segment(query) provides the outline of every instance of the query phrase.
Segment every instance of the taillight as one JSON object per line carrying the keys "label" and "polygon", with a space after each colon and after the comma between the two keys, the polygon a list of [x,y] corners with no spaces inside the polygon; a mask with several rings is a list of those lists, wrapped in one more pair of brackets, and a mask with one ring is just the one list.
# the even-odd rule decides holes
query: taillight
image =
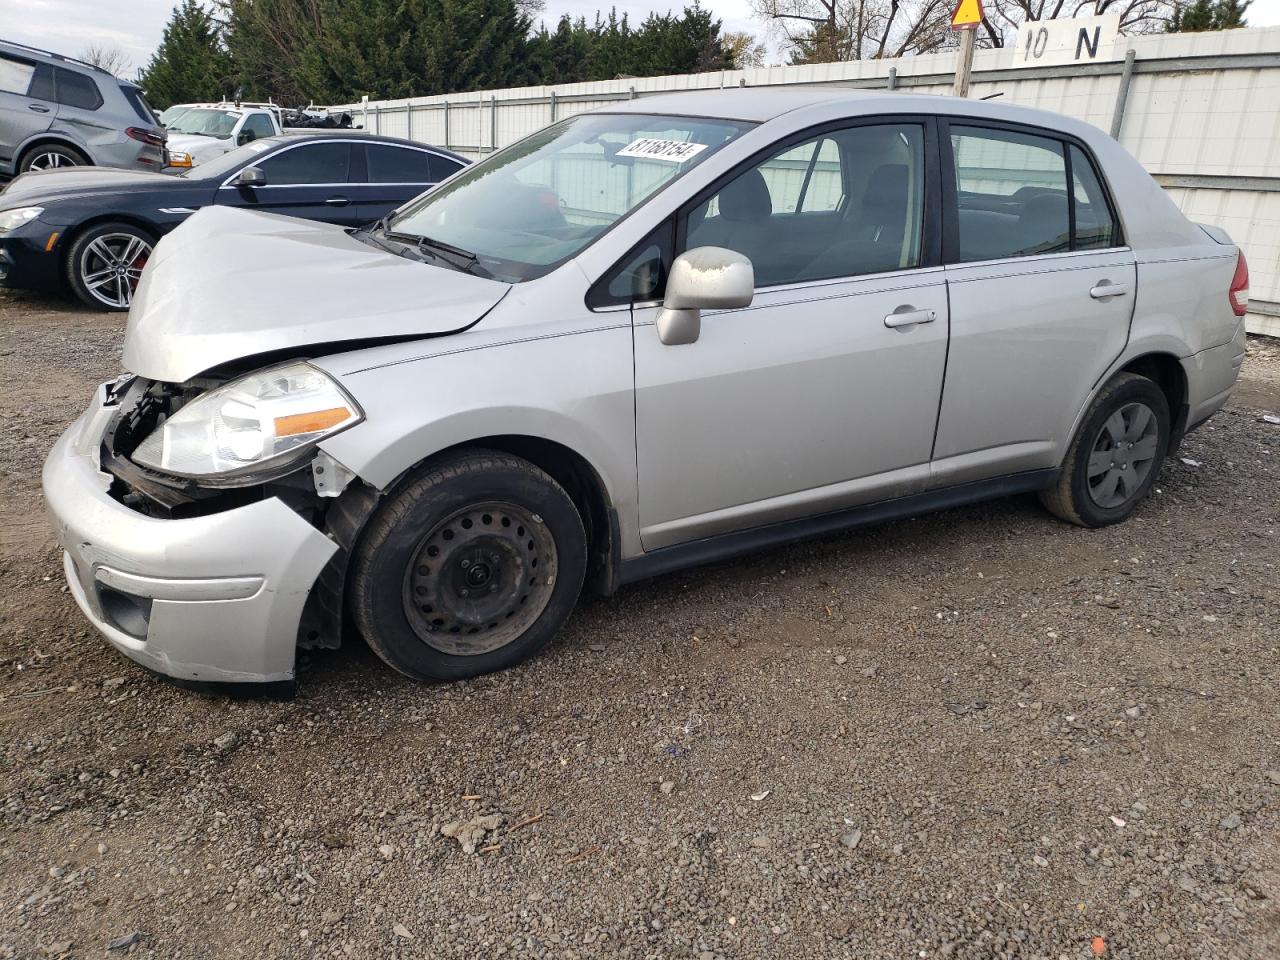
{"label": "taillight", "polygon": [[166,141],[166,136],[155,133],[145,128],[139,127],[130,127],[125,130],[127,136],[135,140],[154,146],[162,146]]}
{"label": "taillight", "polygon": [[1237,263],[1228,294],[1233,313],[1237,316],[1244,316],[1248,310],[1249,290],[1249,274],[1247,262],[1244,254],[1241,250],[1238,254]]}

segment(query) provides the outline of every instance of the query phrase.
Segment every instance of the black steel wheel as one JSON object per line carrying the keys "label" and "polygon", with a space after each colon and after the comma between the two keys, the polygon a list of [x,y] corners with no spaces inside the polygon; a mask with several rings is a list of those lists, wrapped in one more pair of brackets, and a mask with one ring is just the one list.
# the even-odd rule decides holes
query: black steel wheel
{"label": "black steel wheel", "polygon": [[422,642],[446,654],[465,656],[488,653],[507,645],[525,632],[545,610],[554,590],[559,559],[554,538],[540,516],[515,503],[494,501],[471,505],[442,520],[427,534],[405,573],[403,601],[407,618]]}
{"label": "black steel wheel", "polygon": [[1156,383],[1135,373],[1119,373],[1106,384],[1089,407],[1071,443],[1055,486],[1041,493],[1042,504],[1059,518],[1080,526],[1099,527],[1126,520],[1151,489],[1169,448],[1171,421],[1167,398]]}
{"label": "black steel wheel", "polygon": [[387,497],[369,521],[353,555],[350,600],[351,615],[371,648],[394,669],[420,679],[454,680],[503,669],[538,653],[553,637],[575,606],[585,575],[587,553],[584,526],[575,503],[556,481],[530,462],[503,453],[480,450],[452,454],[426,466]]}

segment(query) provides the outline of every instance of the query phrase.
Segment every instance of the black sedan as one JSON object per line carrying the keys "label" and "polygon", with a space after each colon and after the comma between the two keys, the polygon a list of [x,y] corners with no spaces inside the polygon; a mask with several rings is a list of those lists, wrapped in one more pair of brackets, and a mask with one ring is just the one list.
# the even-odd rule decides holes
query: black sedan
{"label": "black sedan", "polygon": [[79,168],[23,175],[0,192],[0,286],[55,291],[69,288],[85,303],[97,309],[126,310],[156,240],[208,204],[235,206],[353,226],[374,221],[463,167],[469,161],[448,151],[407,141],[354,132],[326,130],[294,133],[257,140],[176,176],[101,168]]}

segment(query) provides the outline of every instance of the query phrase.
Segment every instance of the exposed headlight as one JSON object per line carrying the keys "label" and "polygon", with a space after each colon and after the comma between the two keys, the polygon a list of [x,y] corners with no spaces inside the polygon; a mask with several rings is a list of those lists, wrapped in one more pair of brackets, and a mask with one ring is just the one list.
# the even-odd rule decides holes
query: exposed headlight
{"label": "exposed headlight", "polygon": [[131,457],[138,465],[167,474],[207,481],[214,486],[241,486],[289,472],[319,441],[359,422],[364,417],[357,404],[328,376],[306,362],[293,362],[253,373],[203,394],[170,417],[138,446]]}
{"label": "exposed headlight", "polygon": [[43,211],[43,207],[33,206],[0,211],[0,233],[9,232],[38,217]]}
{"label": "exposed headlight", "polygon": [[193,166],[193,161],[190,153],[183,151],[170,151],[168,166],[172,167],[189,168]]}

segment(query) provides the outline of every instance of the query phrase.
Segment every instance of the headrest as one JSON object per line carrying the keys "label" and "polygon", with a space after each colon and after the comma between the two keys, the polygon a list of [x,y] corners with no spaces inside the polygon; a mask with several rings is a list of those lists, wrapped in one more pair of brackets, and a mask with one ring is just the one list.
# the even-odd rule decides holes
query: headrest
{"label": "headrest", "polygon": [[753,168],[735,179],[719,193],[719,214],[725,221],[742,222],[761,222],[772,215],[772,202],[765,180],[759,169]]}

